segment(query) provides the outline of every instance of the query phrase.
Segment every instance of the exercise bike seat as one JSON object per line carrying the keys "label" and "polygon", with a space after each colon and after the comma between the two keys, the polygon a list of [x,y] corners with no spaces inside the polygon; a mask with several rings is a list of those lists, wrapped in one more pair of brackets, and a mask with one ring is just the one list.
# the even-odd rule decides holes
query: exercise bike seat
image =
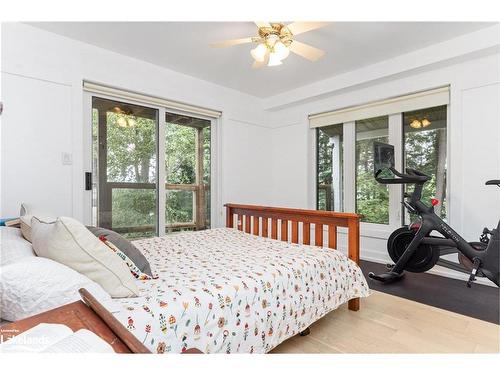
{"label": "exercise bike seat", "polygon": [[490,180],[486,182],[485,185],[500,185],[500,180]]}

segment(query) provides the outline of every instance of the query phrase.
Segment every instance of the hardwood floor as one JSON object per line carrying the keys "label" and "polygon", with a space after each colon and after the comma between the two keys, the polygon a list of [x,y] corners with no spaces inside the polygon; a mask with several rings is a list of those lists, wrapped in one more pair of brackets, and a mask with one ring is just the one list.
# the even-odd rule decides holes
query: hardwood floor
{"label": "hardwood floor", "polygon": [[330,313],[312,325],[310,334],[304,337],[296,336],[286,341],[274,349],[271,353],[500,353],[500,326],[490,323],[373,290],[371,296],[361,300],[361,309],[357,312],[349,311],[346,305]]}

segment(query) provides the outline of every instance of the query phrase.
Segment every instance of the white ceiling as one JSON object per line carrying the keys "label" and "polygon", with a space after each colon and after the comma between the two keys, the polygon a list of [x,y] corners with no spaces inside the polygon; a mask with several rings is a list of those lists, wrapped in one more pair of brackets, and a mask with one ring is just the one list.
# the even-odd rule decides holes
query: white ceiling
{"label": "white ceiling", "polygon": [[492,25],[491,23],[459,22],[333,22],[329,26],[297,36],[297,40],[310,44],[326,51],[326,55],[317,62],[311,62],[291,53],[282,65],[255,70],[251,68],[252,60],[249,52],[253,47],[249,44],[222,49],[212,49],[207,44],[217,41],[256,35],[256,26],[251,22],[69,22],[29,23],[37,27],[186,74],[259,97],[272,96],[304,85],[406,53],[445,40]]}

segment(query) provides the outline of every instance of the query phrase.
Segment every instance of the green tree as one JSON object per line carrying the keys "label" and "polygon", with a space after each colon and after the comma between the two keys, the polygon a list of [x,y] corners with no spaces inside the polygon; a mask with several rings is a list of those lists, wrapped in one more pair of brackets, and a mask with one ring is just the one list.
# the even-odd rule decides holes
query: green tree
{"label": "green tree", "polygon": [[318,184],[317,193],[317,208],[320,210],[327,210],[327,200],[332,198],[327,196],[326,191],[327,191],[323,186],[332,186],[332,144],[328,135],[319,128],[317,130],[317,186]]}

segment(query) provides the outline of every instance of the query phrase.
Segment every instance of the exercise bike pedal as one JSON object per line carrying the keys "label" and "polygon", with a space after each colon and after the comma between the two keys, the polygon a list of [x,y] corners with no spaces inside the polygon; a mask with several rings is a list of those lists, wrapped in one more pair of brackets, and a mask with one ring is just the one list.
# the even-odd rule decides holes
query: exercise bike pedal
{"label": "exercise bike pedal", "polygon": [[475,258],[473,262],[473,267],[469,278],[467,282],[467,287],[470,288],[471,288],[473,283],[476,279],[476,276],[479,270],[479,269],[481,262],[478,258]]}
{"label": "exercise bike pedal", "polygon": [[377,274],[370,272],[368,275],[371,279],[379,281],[383,283],[390,283],[396,281],[400,279],[404,276],[404,273],[398,273],[390,271],[385,273]]}

